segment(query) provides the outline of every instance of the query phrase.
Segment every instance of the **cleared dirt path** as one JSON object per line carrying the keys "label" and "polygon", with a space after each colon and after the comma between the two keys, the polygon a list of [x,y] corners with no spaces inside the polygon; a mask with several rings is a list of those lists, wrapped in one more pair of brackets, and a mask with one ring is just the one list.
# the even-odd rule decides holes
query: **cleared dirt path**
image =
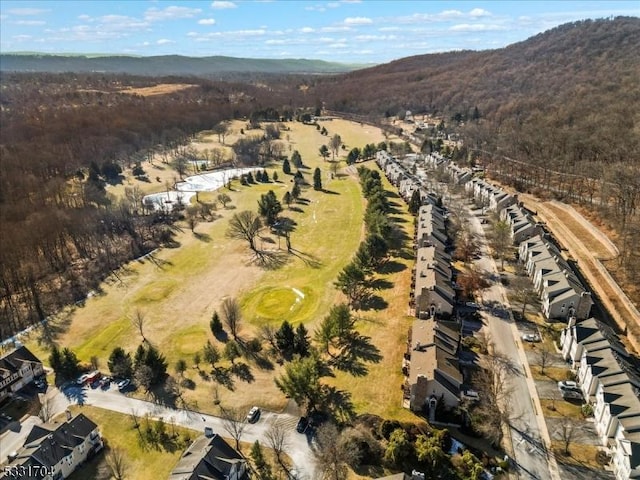
{"label": "cleared dirt path", "polygon": [[590,284],[591,288],[598,296],[621,331],[627,331],[627,337],[632,347],[636,352],[640,352],[640,313],[608,272],[599,259],[609,259],[617,255],[617,249],[608,239],[605,241],[601,232],[571,207],[560,202],[542,202],[530,195],[522,194],[518,196],[528,209],[535,211],[537,215],[548,227],[559,242],[567,249]]}

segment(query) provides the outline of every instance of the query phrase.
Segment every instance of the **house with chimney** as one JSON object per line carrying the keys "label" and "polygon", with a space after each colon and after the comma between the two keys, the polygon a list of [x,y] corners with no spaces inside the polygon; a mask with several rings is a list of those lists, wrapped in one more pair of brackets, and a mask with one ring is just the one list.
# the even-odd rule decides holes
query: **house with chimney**
{"label": "house with chimney", "polygon": [[457,355],[460,341],[460,336],[455,323],[439,321],[432,319],[424,320],[416,319],[413,324],[409,334],[403,369],[405,373],[405,405],[413,411],[421,411],[426,408],[434,408],[437,403],[441,401],[448,407],[453,408],[459,404],[463,379]]}

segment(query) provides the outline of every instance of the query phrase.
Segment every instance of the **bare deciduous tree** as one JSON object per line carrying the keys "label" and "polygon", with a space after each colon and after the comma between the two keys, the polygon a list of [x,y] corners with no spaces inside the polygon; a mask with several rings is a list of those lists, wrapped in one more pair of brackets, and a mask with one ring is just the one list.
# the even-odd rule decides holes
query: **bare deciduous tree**
{"label": "bare deciduous tree", "polygon": [[112,447],[109,451],[106,456],[106,462],[113,477],[117,480],[122,480],[126,478],[126,474],[128,470],[128,463],[126,459],[124,451],[117,447]]}
{"label": "bare deciduous tree", "polygon": [[578,430],[574,422],[573,422],[568,418],[564,418],[562,421],[558,430],[558,433],[563,444],[563,450],[565,455],[570,455],[570,444],[575,438],[578,432]]}
{"label": "bare deciduous tree", "polygon": [[39,418],[45,423],[50,421],[52,417],[54,412],[53,410],[53,406],[49,398],[44,395],[40,395],[40,409],[38,415]]}
{"label": "bare deciduous tree", "polygon": [[246,414],[238,408],[225,408],[220,406],[223,429],[236,441],[236,450],[240,449],[240,440],[247,425],[246,421]]}
{"label": "bare deciduous tree", "polygon": [[136,309],[132,317],[131,316],[131,321],[133,325],[139,332],[142,338],[143,342],[148,342],[144,334],[145,317],[141,310]]}
{"label": "bare deciduous tree", "polygon": [[237,340],[238,336],[238,331],[240,326],[241,318],[241,314],[240,307],[236,299],[232,298],[226,298],[223,302],[221,308],[223,320],[225,324],[229,330],[233,338]]}
{"label": "bare deciduous tree", "polygon": [[290,466],[287,462],[283,454],[284,454],[288,447],[287,430],[283,424],[276,422],[271,426],[266,435],[267,443],[269,447],[273,450],[278,465],[287,473],[290,471]]}
{"label": "bare deciduous tree", "polygon": [[537,355],[537,363],[540,368],[541,375],[545,375],[545,368],[548,367],[552,360],[552,353],[546,345],[542,344],[539,349]]}
{"label": "bare deciduous tree", "polygon": [[226,234],[228,238],[238,239],[247,241],[251,250],[257,254],[257,249],[255,245],[255,239],[262,227],[261,221],[258,215],[251,211],[244,211],[233,215],[229,222],[229,226]]}

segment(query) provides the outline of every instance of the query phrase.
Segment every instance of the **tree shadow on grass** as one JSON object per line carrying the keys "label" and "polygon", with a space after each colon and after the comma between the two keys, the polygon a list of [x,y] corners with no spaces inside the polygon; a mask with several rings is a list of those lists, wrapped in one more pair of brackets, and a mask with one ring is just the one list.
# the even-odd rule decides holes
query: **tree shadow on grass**
{"label": "tree shadow on grass", "polygon": [[326,408],[337,421],[338,423],[343,424],[351,422],[355,417],[355,408],[351,399],[351,394],[346,391],[337,389],[336,387],[326,385],[324,393],[324,402]]}
{"label": "tree shadow on grass", "polygon": [[398,273],[403,271],[407,269],[407,265],[397,261],[393,260],[385,263],[379,267],[376,271],[381,274],[385,274]]}
{"label": "tree shadow on grass", "polygon": [[38,329],[37,343],[50,348],[57,345],[57,341],[60,335],[64,334],[68,329],[72,320],[72,315],[75,311],[75,307],[70,309],[63,314],[59,314],[54,317],[50,317],[47,321],[41,324],[41,328]]}
{"label": "tree shadow on grass", "polygon": [[349,347],[345,349],[344,353],[333,359],[332,364],[336,369],[349,373],[354,376],[364,376],[368,374],[368,369],[365,363],[379,363],[382,359],[379,349],[371,343],[371,337],[360,335],[355,335],[349,341]]}
{"label": "tree shadow on grass", "polygon": [[288,259],[288,255],[283,251],[271,251],[259,250],[255,252],[255,263],[262,268],[269,270],[276,270],[280,268],[286,264]]}
{"label": "tree shadow on grass", "polygon": [[210,235],[205,233],[203,233],[193,232],[194,237],[200,241],[201,241],[205,243],[210,243],[211,241],[212,240]]}
{"label": "tree shadow on grass", "polygon": [[388,289],[393,288],[394,284],[391,282],[385,279],[378,278],[370,281],[369,284],[370,287],[375,290],[384,290]]}
{"label": "tree shadow on grass", "polygon": [[303,213],[303,210],[300,208],[296,206],[289,206],[289,210],[300,213]]}
{"label": "tree shadow on grass", "polygon": [[331,190],[324,189],[320,190],[324,193],[334,195],[341,195],[339,194],[341,193],[337,192]]}
{"label": "tree shadow on grass", "polygon": [[[146,258],[158,268],[162,270],[167,266],[172,266],[173,264],[172,262],[157,257],[155,254],[151,253]],[[180,246],[179,243],[178,246]]]}
{"label": "tree shadow on grass", "polygon": [[315,269],[315,268],[319,268],[322,264],[316,257],[310,254],[307,254],[296,249],[292,248],[290,251],[291,254],[301,259],[305,264],[305,265]]}
{"label": "tree shadow on grass", "polygon": [[250,368],[247,364],[240,362],[241,363],[236,363],[231,366],[231,373],[232,373],[241,380],[251,384],[255,379],[252,373]]}
{"label": "tree shadow on grass", "polygon": [[225,387],[231,391],[234,391],[235,387],[235,384],[231,375],[231,370],[223,367],[216,367],[211,371],[211,376],[216,382]]}
{"label": "tree shadow on grass", "polygon": [[377,295],[370,295],[367,299],[362,302],[359,308],[364,311],[373,310],[382,310],[388,307],[388,302],[381,297]]}

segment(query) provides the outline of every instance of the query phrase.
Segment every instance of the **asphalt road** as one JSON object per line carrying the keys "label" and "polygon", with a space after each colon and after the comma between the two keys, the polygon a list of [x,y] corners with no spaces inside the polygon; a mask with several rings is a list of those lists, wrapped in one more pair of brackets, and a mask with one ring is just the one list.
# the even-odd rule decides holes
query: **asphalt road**
{"label": "asphalt road", "polygon": [[[231,436],[225,431],[222,418],[193,411],[172,408],[133,398],[121,393],[112,385],[108,391],[86,387],[73,386],[65,388],[63,392],[56,388],[49,389],[47,396],[54,414],[62,413],[71,405],[75,404],[95,406],[128,415],[134,414],[141,418],[147,415],[157,419],[162,418],[165,422],[169,422],[204,433],[205,427],[211,427],[213,431],[224,437]],[[310,480],[315,478],[316,461],[313,452],[312,437],[297,432],[295,428],[299,418],[286,413],[280,414],[263,410],[256,423],[246,425],[241,438],[243,442],[253,442],[258,439],[262,445],[268,446],[267,433],[273,424],[281,424],[286,428],[287,434],[284,450],[294,463],[295,477],[301,480]],[[19,431],[9,431],[0,438],[0,462],[4,461],[9,453],[20,448],[33,425],[39,423],[38,417],[30,417],[21,427]]]}
{"label": "asphalt road", "polygon": [[512,374],[508,378],[508,383],[511,393],[508,403],[513,413],[510,429],[510,439],[519,477],[524,479],[559,480],[558,468],[554,457],[546,452],[550,443],[549,437],[541,410],[535,387],[521,343],[518,330],[510,314],[510,308],[505,290],[499,279],[499,272],[495,262],[488,252],[485,232],[478,216],[470,211],[469,224],[471,231],[476,234],[480,244],[481,256],[474,262],[477,268],[495,280],[490,287],[482,291],[482,307],[481,314],[485,323],[488,327],[490,339],[494,344],[495,352],[503,355],[508,359]]}

